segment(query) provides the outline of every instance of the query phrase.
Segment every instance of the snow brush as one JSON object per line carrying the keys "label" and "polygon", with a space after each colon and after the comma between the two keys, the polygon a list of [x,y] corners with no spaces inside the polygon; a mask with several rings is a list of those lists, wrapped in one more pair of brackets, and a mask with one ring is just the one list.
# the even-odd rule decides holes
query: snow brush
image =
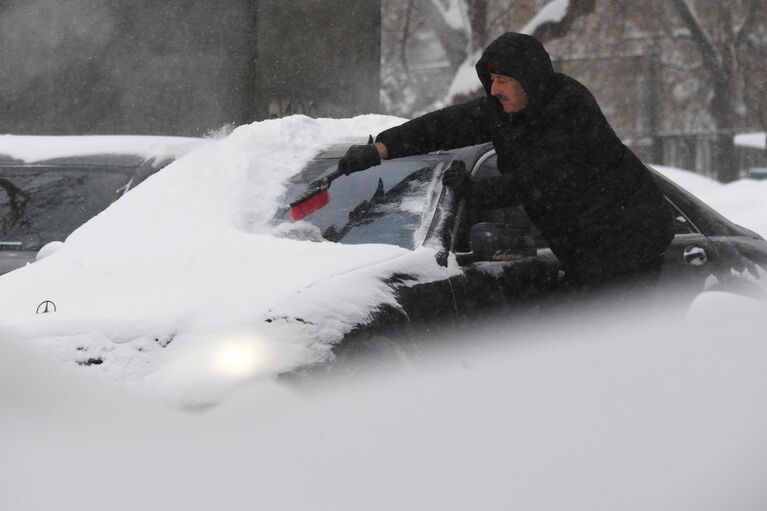
{"label": "snow brush", "polygon": [[290,213],[291,219],[295,221],[300,220],[325,206],[330,201],[328,190],[333,181],[344,174],[338,169],[328,175],[313,182],[308,186],[306,191],[296,200],[290,203]]}

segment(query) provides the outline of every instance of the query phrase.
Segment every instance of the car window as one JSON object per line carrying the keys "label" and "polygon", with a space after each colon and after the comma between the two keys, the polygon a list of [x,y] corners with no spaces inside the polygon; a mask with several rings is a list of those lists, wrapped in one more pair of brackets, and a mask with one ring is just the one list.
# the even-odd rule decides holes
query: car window
{"label": "car window", "polygon": [[50,241],[63,241],[71,232],[104,209],[119,197],[130,178],[130,173],[103,169],[77,169],[53,167],[0,167],[0,249],[11,250],[37,250]]}
{"label": "car window", "polygon": [[697,229],[681,210],[671,201],[667,198],[666,200],[671,207],[674,217],[674,222],[675,234],[692,234],[700,232]]}
{"label": "car window", "polygon": [[[509,224],[520,229],[520,231],[528,234],[535,240],[536,248],[541,249],[548,248],[548,244],[529,218],[522,206],[507,207],[494,209],[476,210],[472,211],[470,223],[489,222]],[[497,166],[497,156],[494,154],[483,161],[476,169],[473,178],[478,181],[500,176],[500,172]]]}
{"label": "car window", "polygon": [[[448,157],[440,155],[429,155],[425,157],[390,160],[368,170],[341,177],[334,181],[329,191],[330,201],[327,205],[303,219],[318,228],[325,240],[346,244],[380,243],[391,244],[411,249],[419,243],[419,234],[429,215],[429,205],[435,202],[438,190],[434,177],[444,165]],[[336,170],[338,159],[329,158],[312,161],[305,170],[289,183],[285,202],[290,202],[303,193],[310,182]],[[289,211],[283,210],[277,214],[276,222],[284,222],[289,220]]]}
{"label": "car window", "polygon": [[672,202],[689,222],[693,225],[694,231],[709,236],[737,236],[744,235],[743,229],[721,215],[695,196],[668,178],[648,167],[652,173],[655,180],[668,200]]}

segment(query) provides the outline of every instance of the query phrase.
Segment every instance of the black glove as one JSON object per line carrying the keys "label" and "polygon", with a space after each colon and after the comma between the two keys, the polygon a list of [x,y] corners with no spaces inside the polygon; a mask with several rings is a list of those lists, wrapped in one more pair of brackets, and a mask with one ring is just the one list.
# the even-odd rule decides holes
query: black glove
{"label": "black glove", "polygon": [[442,178],[442,185],[451,189],[458,198],[470,199],[472,195],[474,186],[474,182],[466,169],[465,164],[461,161],[454,161],[445,171]]}
{"label": "black glove", "polygon": [[373,166],[380,164],[381,162],[377,147],[372,143],[362,145],[351,145],[344,156],[338,161],[338,169],[346,175],[356,172],[361,171]]}

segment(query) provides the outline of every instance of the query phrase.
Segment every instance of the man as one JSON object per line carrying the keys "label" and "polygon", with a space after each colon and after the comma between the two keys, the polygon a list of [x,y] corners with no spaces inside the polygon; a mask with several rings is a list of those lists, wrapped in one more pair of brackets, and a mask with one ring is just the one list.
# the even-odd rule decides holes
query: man
{"label": "man", "polygon": [[665,251],[673,236],[673,216],[650,173],[634,154],[621,142],[609,125],[592,95],[584,86],[571,77],[554,72],[549,56],[538,40],[524,34],[506,33],[489,45],[475,67],[487,96],[432,112],[380,133],[373,144],[352,146],[338,165],[347,174],[379,164],[381,160],[493,141],[501,177],[474,183],[464,170],[450,169],[443,177],[443,183],[457,194],[483,209],[521,204],[561,263],[570,281],[581,287],[592,287],[615,281],[631,280],[640,275],[654,277],[659,273]]}

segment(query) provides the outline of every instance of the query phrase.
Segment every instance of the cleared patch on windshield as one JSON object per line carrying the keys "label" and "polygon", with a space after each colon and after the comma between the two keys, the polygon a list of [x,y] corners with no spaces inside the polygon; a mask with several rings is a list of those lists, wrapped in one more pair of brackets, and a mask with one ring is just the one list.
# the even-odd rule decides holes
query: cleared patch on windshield
{"label": "cleared patch on windshield", "polygon": [[414,248],[414,234],[421,224],[424,201],[431,179],[431,169],[422,169],[382,196],[376,196],[352,218],[341,238],[337,240],[348,244],[371,243],[384,243],[397,245],[406,248]]}
{"label": "cleared patch on windshield", "polygon": [[[308,226],[316,227],[324,240],[346,244],[362,244],[375,243],[390,244],[411,249],[417,244],[415,240],[424,220],[424,207],[434,187],[435,169],[442,167],[442,161],[436,160],[391,160],[363,172],[341,177],[330,188],[330,203],[302,221],[288,224],[281,223],[271,232],[276,236],[302,240],[317,241],[317,231]],[[336,161],[311,163],[300,182],[291,183],[288,199],[304,190],[306,185],[301,183],[315,178],[335,169]],[[278,214],[276,220],[285,220],[285,215]]]}

